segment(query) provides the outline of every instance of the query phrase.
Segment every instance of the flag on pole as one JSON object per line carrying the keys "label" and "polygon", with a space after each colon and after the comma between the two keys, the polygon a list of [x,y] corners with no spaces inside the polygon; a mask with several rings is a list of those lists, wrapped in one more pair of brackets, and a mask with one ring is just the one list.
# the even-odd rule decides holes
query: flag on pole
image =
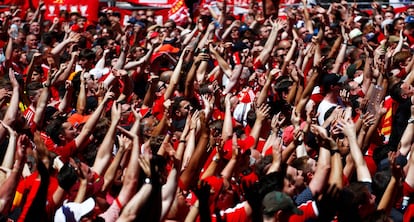
{"label": "flag on pole", "polygon": [[171,8],[168,12],[168,16],[170,20],[171,18],[177,25],[181,25],[185,23],[190,15],[189,10],[184,1],[185,0],[176,0]]}

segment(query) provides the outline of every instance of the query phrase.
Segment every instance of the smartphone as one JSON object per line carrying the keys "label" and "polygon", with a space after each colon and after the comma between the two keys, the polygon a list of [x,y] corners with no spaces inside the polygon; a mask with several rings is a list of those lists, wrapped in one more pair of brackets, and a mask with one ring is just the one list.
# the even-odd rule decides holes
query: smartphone
{"label": "smartphone", "polygon": [[367,112],[371,114],[375,114],[376,113],[380,111],[376,109],[382,101],[383,87],[379,85],[375,85],[372,92],[370,97],[368,101],[367,108]]}

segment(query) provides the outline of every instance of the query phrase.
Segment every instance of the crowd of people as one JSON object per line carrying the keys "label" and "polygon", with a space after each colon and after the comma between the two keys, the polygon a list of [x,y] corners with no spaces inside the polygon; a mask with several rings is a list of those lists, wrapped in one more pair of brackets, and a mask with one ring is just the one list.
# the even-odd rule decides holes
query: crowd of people
{"label": "crowd of people", "polygon": [[0,221],[9,221],[260,221],[414,221],[414,155],[410,155],[414,136],[414,4],[399,10],[373,2],[370,10],[359,10],[357,3],[337,2],[325,7],[302,0],[299,6],[285,6],[282,15],[265,13],[261,4],[252,1],[248,13],[234,16],[223,2],[216,7],[199,6],[186,21],[167,20],[161,24],[157,23],[154,10],[135,10],[125,25],[120,23],[120,13],[113,9],[101,11],[97,22],[90,21],[76,12],[61,11],[58,18],[45,20],[42,0],[36,9],[24,11],[16,5],[1,13],[0,43],[3,49],[0,59],[0,158]]}

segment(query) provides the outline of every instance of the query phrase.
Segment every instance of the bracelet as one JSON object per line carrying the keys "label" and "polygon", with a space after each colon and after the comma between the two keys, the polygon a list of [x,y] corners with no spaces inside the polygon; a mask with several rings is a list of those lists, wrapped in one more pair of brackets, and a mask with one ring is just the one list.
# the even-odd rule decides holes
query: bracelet
{"label": "bracelet", "polygon": [[414,118],[410,118],[408,121],[408,124],[410,124],[414,123]]}
{"label": "bracelet", "polygon": [[144,183],[147,184],[151,184],[151,179],[149,178],[145,178]]}
{"label": "bracelet", "polygon": [[337,149],[333,150],[330,150],[330,154],[333,155],[336,153],[340,154],[339,150]]}
{"label": "bracelet", "polygon": [[180,140],[179,143],[186,143],[186,140]]}

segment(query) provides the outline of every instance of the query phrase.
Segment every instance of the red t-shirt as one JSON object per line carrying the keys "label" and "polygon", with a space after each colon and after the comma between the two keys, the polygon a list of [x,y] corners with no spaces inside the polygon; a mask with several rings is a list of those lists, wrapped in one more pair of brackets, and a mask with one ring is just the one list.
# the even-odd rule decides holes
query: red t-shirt
{"label": "red t-shirt", "polygon": [[55,153],[60,156],[62,161],[65,162],[69,161],[69,157],[73,155],[75,153],[77,146],[76,148],[76,144],[75,140],[72,140],[72,141],[63,146],[58,146],[48,147],[49,151],[51,151]]}
{"label": "red t-shirt", "polygon": [[[23,204],[22,211],[18,219],[19,222],[25,221],[26,216],[31,205],[35,197],[40,185],[40,177],[37,171],[32,174],[24,179],[20,181],[17,188],[15,197],[17,198],[24,199],[23,195],[26,195],[26,200]],[[52,218],[57,208],[54,202],[53,197],[54,192],[58,189],[58,182],[56,177],[50,175],[49,179],[49,183],[47,196],[46,209],[46,213],[48,214],[48,218]]]}
{"label": "red t-shirt", "polygon": [[[220,212],[222,221],[231,222],[250,222],[251,220],[250,216],[248,216],[246,212],[245,207],[246,202],[244,202],[237,204],[234,208],[230,208]],[[217,220],[216,215],[214,214],[212,214],[211,219],[212,222],[216,222]]]}
{"label": "red t-shirt", "polygon": [[288,221],[291,222],[303,222],[308,220],[309,219],[315,219],[317,218],[319,213],[316,204],[317,203],[313,201],[309,201],[297,207],[304,212],[303,213],[302,215],[298,215],[294,214],[290,216]]}

